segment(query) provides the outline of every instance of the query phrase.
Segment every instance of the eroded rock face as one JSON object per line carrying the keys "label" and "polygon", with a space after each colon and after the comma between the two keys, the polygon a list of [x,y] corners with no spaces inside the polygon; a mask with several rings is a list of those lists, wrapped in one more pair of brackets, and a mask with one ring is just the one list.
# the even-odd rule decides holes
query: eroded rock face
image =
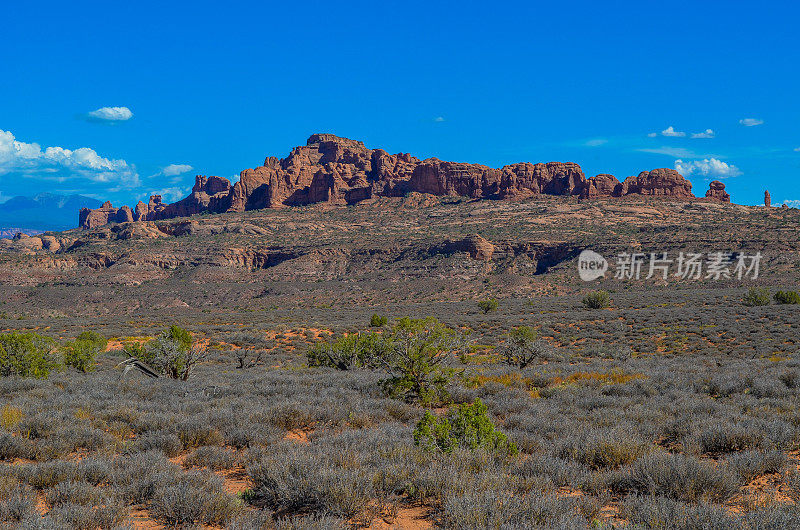
{"label": "eroded rock face", "polygon": [[222,212],[229,209],[232,187],[228,179],[215,176],[207,177],[199,174],[195,179],[195,183],[189,196],[177,202],[170,204],[164,204],[160,195],[151,196],[147,205],[141,202],[137,205],[137,215],[135,221],[149,221],[188,216],[204,212]]}
{"label": "eroded rock face", "polygon": [[106,201],[100,208],[96,209],[82,208],[79,213],[79,226],[90,229],[113,222],[129,222],[134,221],[133,212],[127,205],[120,208],[114,208],[110,201]]}
{"label": "eroded rock face", "polygon": [[467,252],[469,252],[470,256],[474,259],[485,261],[491,260],[495,249],[494,245],[479,235],[475,234],[466,238],[463,243]]}
{"label": "eroded rock face", "polygon": [[716,180],[709,183],[709,190],[706,192],[705,197],[717,201],[730,203],[730,196],[725,190],[725,185],[721,182]]}
{"label": "eroded rock face", "polygon": [[693,198],[692,189],[692,184],[688,181],[679,173],[673,169],[664,168],[660,168],[649,171],[644,171],[635,177],[628,177],[622,184],[621,195],[637,194],[649,196],[660,196],[680,198]]}
{"label": "eroded rock face", "polygon": [[320,203],[351,204],[378,196],[400,196],[413,192],[444,196],[508,199],[519,198],[540,194],[578,196],[583,198],[612,197],[634,194],[692,199],[691,184],[673,169],[662,169],[643,172],[620,183],[613,175],[603,174],[587,179],[578,164],[568,162],[520,163],[494,168],[478,164],[442,161],[433,157],[424,161],[403,152],[393,155],[381,149],[368,149],[362,142],[327,134],[313,134],[306,145],[295,147],[286,158],[267,157],[262,166],[242,171],[238,182],[233,185],[225,178],[197,176],[191,195],[175,203],[165,205],[157,194],[146,204],[140,201],[133,211],[126,207],[114,209],[109,202],[95,210],[82,209],[79,219],[81,227],[92,228],[111,222],[150,221],[191,215],[203,212],[217,213]]}
{"label": "eroded rock face", "polygon": [[600,174],[596,176],[589,178],[584,186],[580,196],[582,198],[613,197],[619,197],[622,193],[622,184],[614,175],[606,174]]}

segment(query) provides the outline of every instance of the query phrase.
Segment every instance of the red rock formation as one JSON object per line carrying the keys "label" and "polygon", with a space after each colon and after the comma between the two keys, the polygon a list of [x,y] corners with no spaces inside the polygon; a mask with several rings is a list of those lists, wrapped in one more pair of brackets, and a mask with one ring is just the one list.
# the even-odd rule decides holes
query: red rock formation
{"label": "red rock formation", "polygon": [[134,219],[132,210],[126,205],[118,209],[113,207],[110,201],[106,201],[100,208],[96,209],[82,208],[79,213],[79,226],[86,228],[93,228],[107,224],[111,222],[130,222]]}
{"label": "red rock formation", "polygon": [[608,174],[600,174],[596,176],[589,178],[582,190],[580,196],[582,198],[611,197],[619,197],[622,193],[622,184],[615,176]]}
{"label": "red rock formation", "polygon": [[637,194],[651,196],[661,196],[681,198],[693,198],[692,190],[692,184],[685,179],[682,175],[673,169],[664,168],[660,168],[649,171],[644,171],[635,177],[628,177],[622,184],[621,195]]}
{"label": "red rock formation", "polygon": [[483,165],[441,161],[433,158],[424,161],[415,167],[410,180],[410,188],[415,191],[441,196],[463,196],[477,198],[498,193],[501,171]]}
{"label": "red rock formation", "polygon": [[157,218],[166,218],[164,217],[160,217],[160,213],[166,209],[167,205],[163,203],[161,195],[153,195],[149,197],[149,202],[146,204],[141,201],[136,205],[135,209],[134,220],[137,221],[144,221],[153,220]]}
{"label": "red rock formation", "polygon": [[709,190],[706,192],[705,197],[717,201],[730,203],[730,196],[725,190],[725,185],[721,182],[716,180],[709,183]]}
{"label": "red rock formation", "polygon": [[541,194],[564,195],[579,195],[586,183],[586,179],[580,165],[573,163],[548,162],[550,163],[518,163],[502,167],[503,177],[500,186],[500,197],[506,197],[518,195]]}
{"label": "red rock formation", "polygon": [[108,203],[99,209],[80,212],[80,226],[91,228],[110,222],[150,221],[207,212],[240,211],[317,203],[351,204],[376,196],[401,196],[409,192],[419,192],[442,196],[462,196],[476,198],[518,198],[541,194],[578,196],[583,198],[612,197],[635,194],[692,199],[691,184],[672,169],[658,169],[631,177],[620,183],[614,176],[603,174],[587,180],[579,165],[567,162],[523,163],[508,165],[498,169],[478,164],[441,161],[435,158],[423,160],[401,153],[392,155],[381,149],[370,150],[362,142],[325,134],[313,134],[306,145],[295,147],[285,159],[267,157],[262,166],[242,171],[238,182],[232,186],[226,178],[198,176],[190,196],[172,204],[164,204],[158,195],[152,196],[148,204],[139,202],[133,212],[127,207],[116,210]]}
{"label": "red rock formation", "polygon": [[587,180],[578,164],[553,162],[543,164],[519,163],[496,169],[477,164],[446,162],[433,158],[421,162],[413,171],[410,182],[410,190],[437,195],[462,196],[477,198],[507,198],[539,194],[568,195],[579,195]]}
{"label": "red rock formation", "polygon": [[195,183],[189,196],[177,202],[167,205],[163,204],[161,196],[157,195],[151,196],[149,205],[140,202],[137,206],[137,221],[150,221],[154,220],[188,216],[208,211],[215,212],[225,211],[229,208],[232,187],[228,179],[215,176],[208,177],[200,175],[195,178]]}

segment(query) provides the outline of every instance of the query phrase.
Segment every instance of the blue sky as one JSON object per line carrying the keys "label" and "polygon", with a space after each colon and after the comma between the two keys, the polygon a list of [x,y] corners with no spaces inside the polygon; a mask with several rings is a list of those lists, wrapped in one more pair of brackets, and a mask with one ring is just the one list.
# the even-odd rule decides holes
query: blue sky
{"label": "blue sky", "polygon": [[171,200],[188,190],[196,173],[231,177],[271,155],[284,156],[313,132],[329,132],[364,141],[368,147],[496,166],[521,161],[575,161],[587,174],[612,173],[621,179],[653,167],[677,167],[693,182],[695,195],[703,195],[711,179],[723,179],[735,203],[758,204],[768,187],[775,202],[800,199],[800,119],[797,21],[800,8],[789,2],[547,2],[466,3],[462,2],[173,2],[44,2],[4,6],[0,75],[0,199],[41,192],[78,193],[130,204],[160,190]]}

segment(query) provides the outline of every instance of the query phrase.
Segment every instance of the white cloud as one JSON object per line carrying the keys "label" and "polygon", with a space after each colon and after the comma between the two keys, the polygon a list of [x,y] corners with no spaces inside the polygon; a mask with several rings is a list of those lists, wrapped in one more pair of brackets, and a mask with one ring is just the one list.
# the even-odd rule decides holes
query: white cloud
{"label": "white cloud", "polygon": [[716,179],[723,179],[740,175],[741,171],[733,165],[728,164],[715,158],[707,158],[702,160],[688,161],[685,162],[680,159],[676,160],[674,164],[674,169],[686,177],[693,174],[697,174]]}
{"label": "white cloud", "polygon": [[132,111],[127,107],[103,107],[95,110],[88,113],[88,118],[93,121],[114,122],[125,121],[130,120],[133,116]]}
{"label": "white cloud", "polygon": [[648,137],[653,138],[658,136],[658,133],[654,132],[652,132],[647,134]]}
{"label": "white cloud", "polygon": [[792,200],[788,200],[784,200],[782,204],[786,204],[788,207],[795,208],[800,208],[800,200],[796,199]]}
{"label": "white cloud", "polygon": [[669,126],[668,128],[662,131],[661,130],[661,135],[667,137],[685,137],[686,133],[684,132],[676,131],[673,126]]}
{"label": "white cloud", "polygon": [[706,138],[712,138],[716,137],[714,131],[710,129],[707,129],[703,132],[697,133],[693,133],[691,134],[691,138],[695,139]]}
{"label": "white cloud", "polygon": [[157,191],[152,191],[147,195],[161,195],[164,202],[169,203],[178,201],[188,196],[191,190],[191,187],[180,187],[177,186],[165,188]]}
{"label": "white cloud", "polygon": [[637,149],[637,151],[656,154],[660,154],[680,158],[696,158],[698,155],[692,151],[684,148],[671,147],[667,146],[663,146],[658,148],[645,148]]}
{"label": "white cloud", "polygon": [[446,121],[444,117],[443,116],[439,116],[433,119],[434,122],[442,122]]}
{"label": "white cloud", "polygon": [[83,147],[72,150],[56,146],[43,148],[38,143],[28,143],[17,141],[11,132],[0,130],[0,175],[13,173],[30,178],[62,182],[72,179],[84,179],[99,183],[115,183],[125,188],[132,188],[139,184],[138,175],[133,165],[129,165],[125,160],[104,158],[91,148]]}
{"label": "white cloud", "polygon": [[739,123],[744,126],[749,127],[760,125],[764,123],[764,120],[760,119],[752,118],[745,118],[739,120]]}
{"label": "white cloud", "polygon": [[183,174],[188,172],[192,170],[193,166],[186,164],[170,164],[161,170],[161,174],[165,176],[174,176]]}
{"label": "white cloud", "polygon": [[585,142],[584,145],[590,147],[595,147],[603,145],[609,142],[608,141],[607,139],[597,138],[599,139],[592,139]]}

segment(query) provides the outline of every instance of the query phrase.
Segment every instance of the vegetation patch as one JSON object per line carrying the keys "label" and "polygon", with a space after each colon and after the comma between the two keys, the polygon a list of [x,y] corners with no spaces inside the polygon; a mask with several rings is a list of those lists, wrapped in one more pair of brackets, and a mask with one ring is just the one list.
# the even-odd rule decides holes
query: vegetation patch
{"label": "vegetation patch", "polygon": [[518,453],[517,445],[508,440],[507,436],[498,430],[487,415],[487,408],[479,398],[473,404],[461,404],[445,417],[437,417],[427,410],[413,432],[414,443],[429,451],[439,451],[450,454],[456,447],[460,447],[472,450],[481,449],[492,452],[514,455]]}
{"label": "vegetation patch", "polygon": [[34,333],[24,333],[13,332],[0,334],[0,375],[5,376],[16,375],[24,377],[47,378],[51,372],[59,367],[60,363],[57,354],[57,343],[51,338]]}

